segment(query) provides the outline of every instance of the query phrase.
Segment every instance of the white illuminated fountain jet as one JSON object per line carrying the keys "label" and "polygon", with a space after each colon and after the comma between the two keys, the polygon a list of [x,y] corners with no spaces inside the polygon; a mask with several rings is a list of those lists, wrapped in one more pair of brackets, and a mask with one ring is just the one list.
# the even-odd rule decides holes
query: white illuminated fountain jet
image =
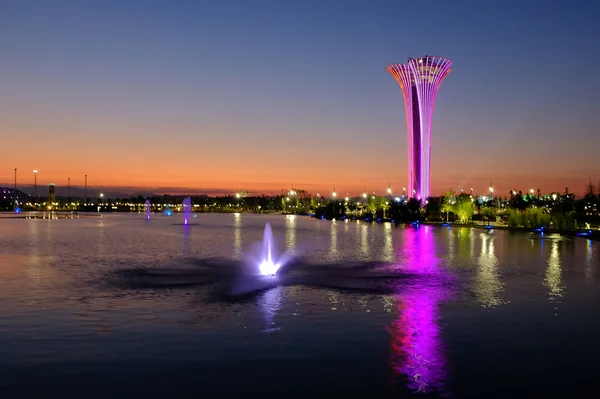
{"label": "white illuminated fountain jet", "polygon": [[262,250],[260,256],[259,264],[259,268],[260,274],[267,276],[274,276],[280,268],[282,264],[283,259],[278,260],[274,259],[273,255],[274,249],[273,240],[273,236],[270,224],[266,223],[264,231]]}

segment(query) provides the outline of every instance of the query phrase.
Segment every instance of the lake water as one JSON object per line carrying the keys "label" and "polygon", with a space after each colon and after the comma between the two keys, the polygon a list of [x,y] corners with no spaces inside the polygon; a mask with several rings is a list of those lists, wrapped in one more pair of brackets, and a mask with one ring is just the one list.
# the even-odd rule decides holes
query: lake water
{"label": "lake water", "polygon": [[[179,225],[181,216],[156,215],[148,222],[140,215],[108,215],[101,219],[45,220],[0,220],[0,391],[3,397],[180,397],[211,398],[240,397],[352,397],[379,398],[412,396],[469,398],[514,397],[597,397],[597,361],[600,357],[600,307],[599,244],[583,238],[539,237],[526,234],[459,228],[404,228],[360,222],[330,222],[301,217],[200,214],[189,227]],[[281,249],[294,250],[297,257],[285,271],[290,277],[261,291],[238,275],[244,258],[260,239],[266,222],[270,222]]]}

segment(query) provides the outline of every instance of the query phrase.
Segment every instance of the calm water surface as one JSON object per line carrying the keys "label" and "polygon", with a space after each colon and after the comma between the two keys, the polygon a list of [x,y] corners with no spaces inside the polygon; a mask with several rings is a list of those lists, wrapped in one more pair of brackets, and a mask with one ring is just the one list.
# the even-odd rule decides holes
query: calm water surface
{"label": "calm water surface", "polygon": [[[597,361],[600,357],[600,285],[598,244],[582,238],[540,237],[496,231],[421,226],[417,229],[351,222],[329,222],[299,217],[207,214],[194,219],[195,226],[181,227],[179,217],[156,216],[148,222],[138,215],[109,215],[101,219],[49,220],[0,220],[0,388],[3,397],[244,397],[353,397],[378,398],[416,396],[429,397],[597,397]],[[282,285],[242,297],[223,296],[232,280],[218,281],[225,268],[233,270],[259,240],[266,222],[270,223],[281,248],[296,251],[303,284]],[[347,265],[363,265],[348,273],[352,280],[337,272]],[[132,269],[148,274],[142,282]]]}

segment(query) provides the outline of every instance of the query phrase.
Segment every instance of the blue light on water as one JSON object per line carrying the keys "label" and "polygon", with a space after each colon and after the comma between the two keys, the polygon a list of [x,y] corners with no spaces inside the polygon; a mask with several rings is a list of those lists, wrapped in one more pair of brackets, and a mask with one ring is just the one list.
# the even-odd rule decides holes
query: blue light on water
{"label": "blue light on water", "polygon": [[172,215],[172,211],[169,209],[165,211],[165,215],[167,216],[171,216]]}

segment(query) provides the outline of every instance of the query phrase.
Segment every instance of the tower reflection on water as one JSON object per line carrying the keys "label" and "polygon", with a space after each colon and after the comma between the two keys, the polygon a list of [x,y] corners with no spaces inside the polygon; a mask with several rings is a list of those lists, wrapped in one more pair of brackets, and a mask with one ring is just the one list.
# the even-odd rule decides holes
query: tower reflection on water
{"label": "tower reflection on water", "polygon": [[392,337],[391,350],[392,348],[391,363],[394,373],[406,380],[406,384],[411,390],[419,392],[443,392],[446,375],[446,361],[438,324],[438,308],[440,303],[450,296],[449,290],[444,282],[447,278],[439,262],[435,249],[433,229],[427,225],[414,229],[406,229],[403,233],[396,266],[400,271],[414,275],[408,284],[401,285],[396,298],[398,318],[387,328]]}

